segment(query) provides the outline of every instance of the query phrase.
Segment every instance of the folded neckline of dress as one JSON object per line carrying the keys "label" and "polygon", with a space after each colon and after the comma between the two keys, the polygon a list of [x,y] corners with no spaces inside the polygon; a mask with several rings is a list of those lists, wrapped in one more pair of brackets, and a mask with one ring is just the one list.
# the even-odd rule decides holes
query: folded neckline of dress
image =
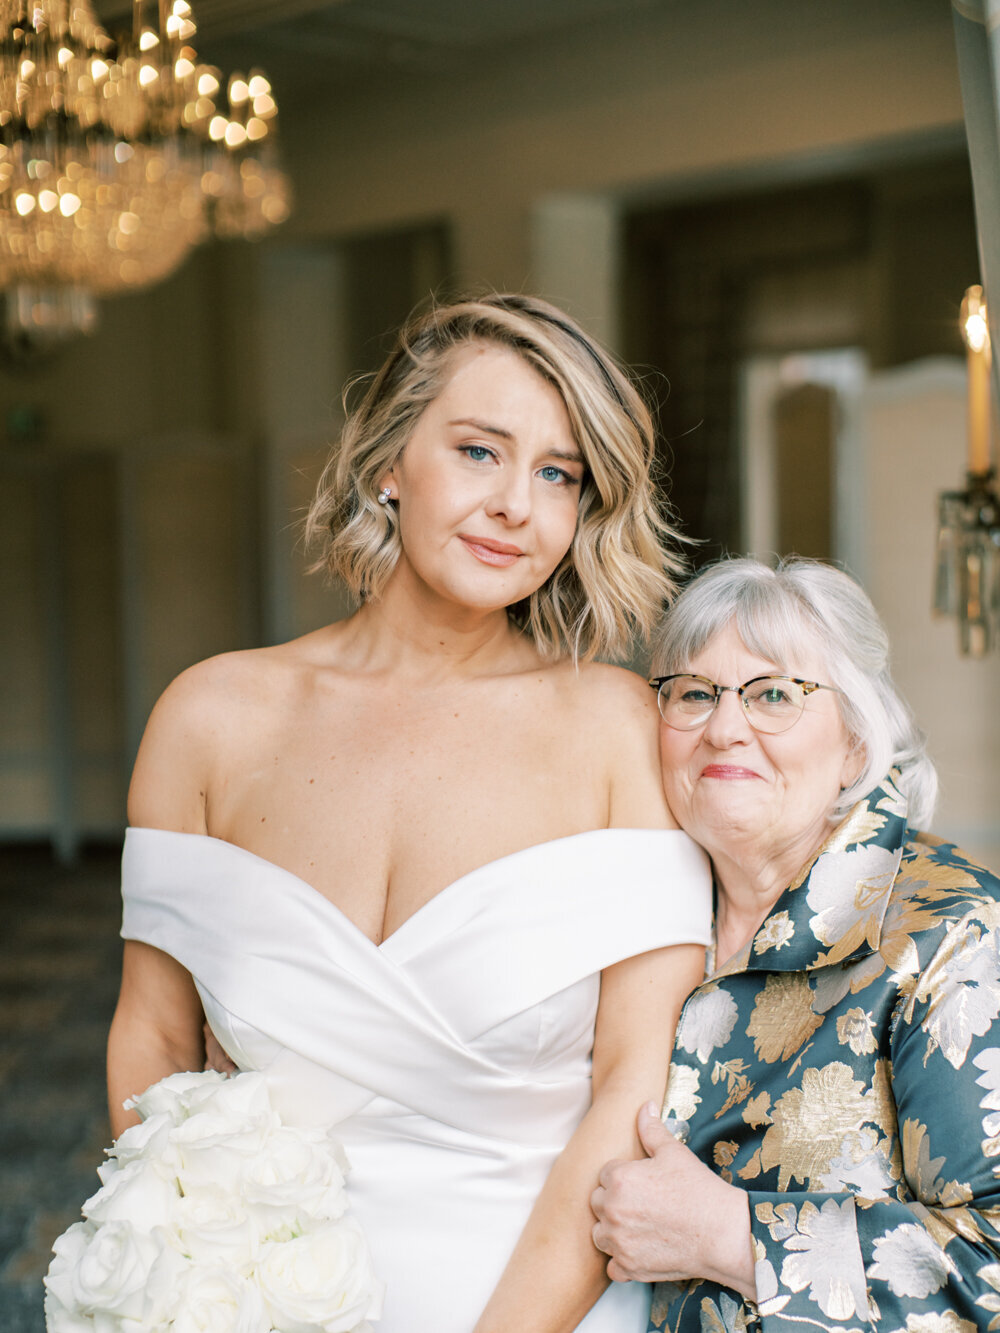
{"label": "folded neckline of dress", "polygon": [[126,841],[135,840],[136,835],[198,841],[225,848],[292,881],[326,906],[355,933],[373,949],[381,951],[392,947],[402,933],[407,932],[411,924],[423,918],[433,906],[470,881],[519,859],[582,840],[615,835],[641,836],[650,840],[678,837],[689,842],[689,836],[681,829],[649,829],[625,827],[610,827],[583,831],[535,843],[483,863],[445,885],[418,907],[398,926],[377,943],[338,905],[303,877],[271,860],[237,844],[210,834],[178,831],[141,826],[129,826],[126,830]]}

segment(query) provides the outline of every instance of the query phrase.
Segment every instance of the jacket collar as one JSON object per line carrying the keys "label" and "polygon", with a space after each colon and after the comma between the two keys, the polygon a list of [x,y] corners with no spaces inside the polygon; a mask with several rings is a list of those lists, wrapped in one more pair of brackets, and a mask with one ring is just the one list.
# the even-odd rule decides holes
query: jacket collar
{"label": "jacket collar", "polygon": [[869,795],[851,810],[776,902],[747,946],[713,975],[721,976],[743,971],[801,971],[842,963],[875,952],[879,947],[882,925],[902,855],[906,825],[907,802],[897,786],[898,770],[894,770]]}

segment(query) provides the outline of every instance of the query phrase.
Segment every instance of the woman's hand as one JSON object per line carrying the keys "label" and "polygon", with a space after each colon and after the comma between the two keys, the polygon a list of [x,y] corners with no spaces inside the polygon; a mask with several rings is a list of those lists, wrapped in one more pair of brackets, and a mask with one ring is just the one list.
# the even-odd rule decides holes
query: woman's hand
{"label": "woman's hand", "polygon": [[231,1074],[237,1072],[238,1067],[229,1057],[216,1038],[209,1024],[205,1022],[202,1028],[205,1048],[205,1069],[227,1074]]}
{"label": "woman's hand", "polygon": [[641,1109],[637,1123],[640,1140],[647,1156],[642,1160],[608,1162],[602,1170],[590,1204],[598,1220],[592,1230],[595,1247],[612,1257],[606,1269],[612,1281],[682,1281],[692,1278],[707,1278],[737,1291],[750,1300],[757,1298],[747,1192],[724,1181],[672,1136],[659,1117],[652,1102]]}

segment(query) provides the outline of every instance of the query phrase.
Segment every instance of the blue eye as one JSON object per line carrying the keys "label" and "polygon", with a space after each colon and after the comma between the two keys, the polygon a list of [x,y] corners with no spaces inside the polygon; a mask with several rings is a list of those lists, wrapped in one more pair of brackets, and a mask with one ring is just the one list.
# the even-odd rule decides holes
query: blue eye
{"label": "blue eye", "polygon": [[804,700],[804,695],[800,687],[793,682],[774,678],[768,678],[757,682],[745,695],[748,708],[761,710],[773,713],[782,713],[791,710],[800,711]]}
{"label": "blue eye", "polygon": [[580,479],[564,469],[555,465],[545,465],[539,469],[538,475],[544,482],[556,485],[567,486],[580,486]]}
{"label": "blue eye", "polygon": [[460,451],[464,454],[473,462],[484,462],[493,456],[492,451],[485,446],[479,445],[464,445],[460,447]]}
{"label": "blue eye", "polygon": [[677,697],[678,701],[686,705],[693,705],[698,706],[714,702],[715,695],[703,687],[699,686],[693,688],[689,687],[678,693]]}

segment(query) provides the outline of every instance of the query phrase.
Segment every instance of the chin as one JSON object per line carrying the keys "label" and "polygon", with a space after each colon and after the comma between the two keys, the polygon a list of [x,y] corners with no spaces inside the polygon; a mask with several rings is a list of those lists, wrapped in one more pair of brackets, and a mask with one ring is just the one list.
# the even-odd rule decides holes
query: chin
{"label": "chin", "polygon": [[466,583],[450,591],[454,600],[470,609],[486,612],[506,609],[530,597],[539,585],[532,581],[525,586],[518,586],[508,582],[503,584],[499,579],[476,579],[473,583]]}

